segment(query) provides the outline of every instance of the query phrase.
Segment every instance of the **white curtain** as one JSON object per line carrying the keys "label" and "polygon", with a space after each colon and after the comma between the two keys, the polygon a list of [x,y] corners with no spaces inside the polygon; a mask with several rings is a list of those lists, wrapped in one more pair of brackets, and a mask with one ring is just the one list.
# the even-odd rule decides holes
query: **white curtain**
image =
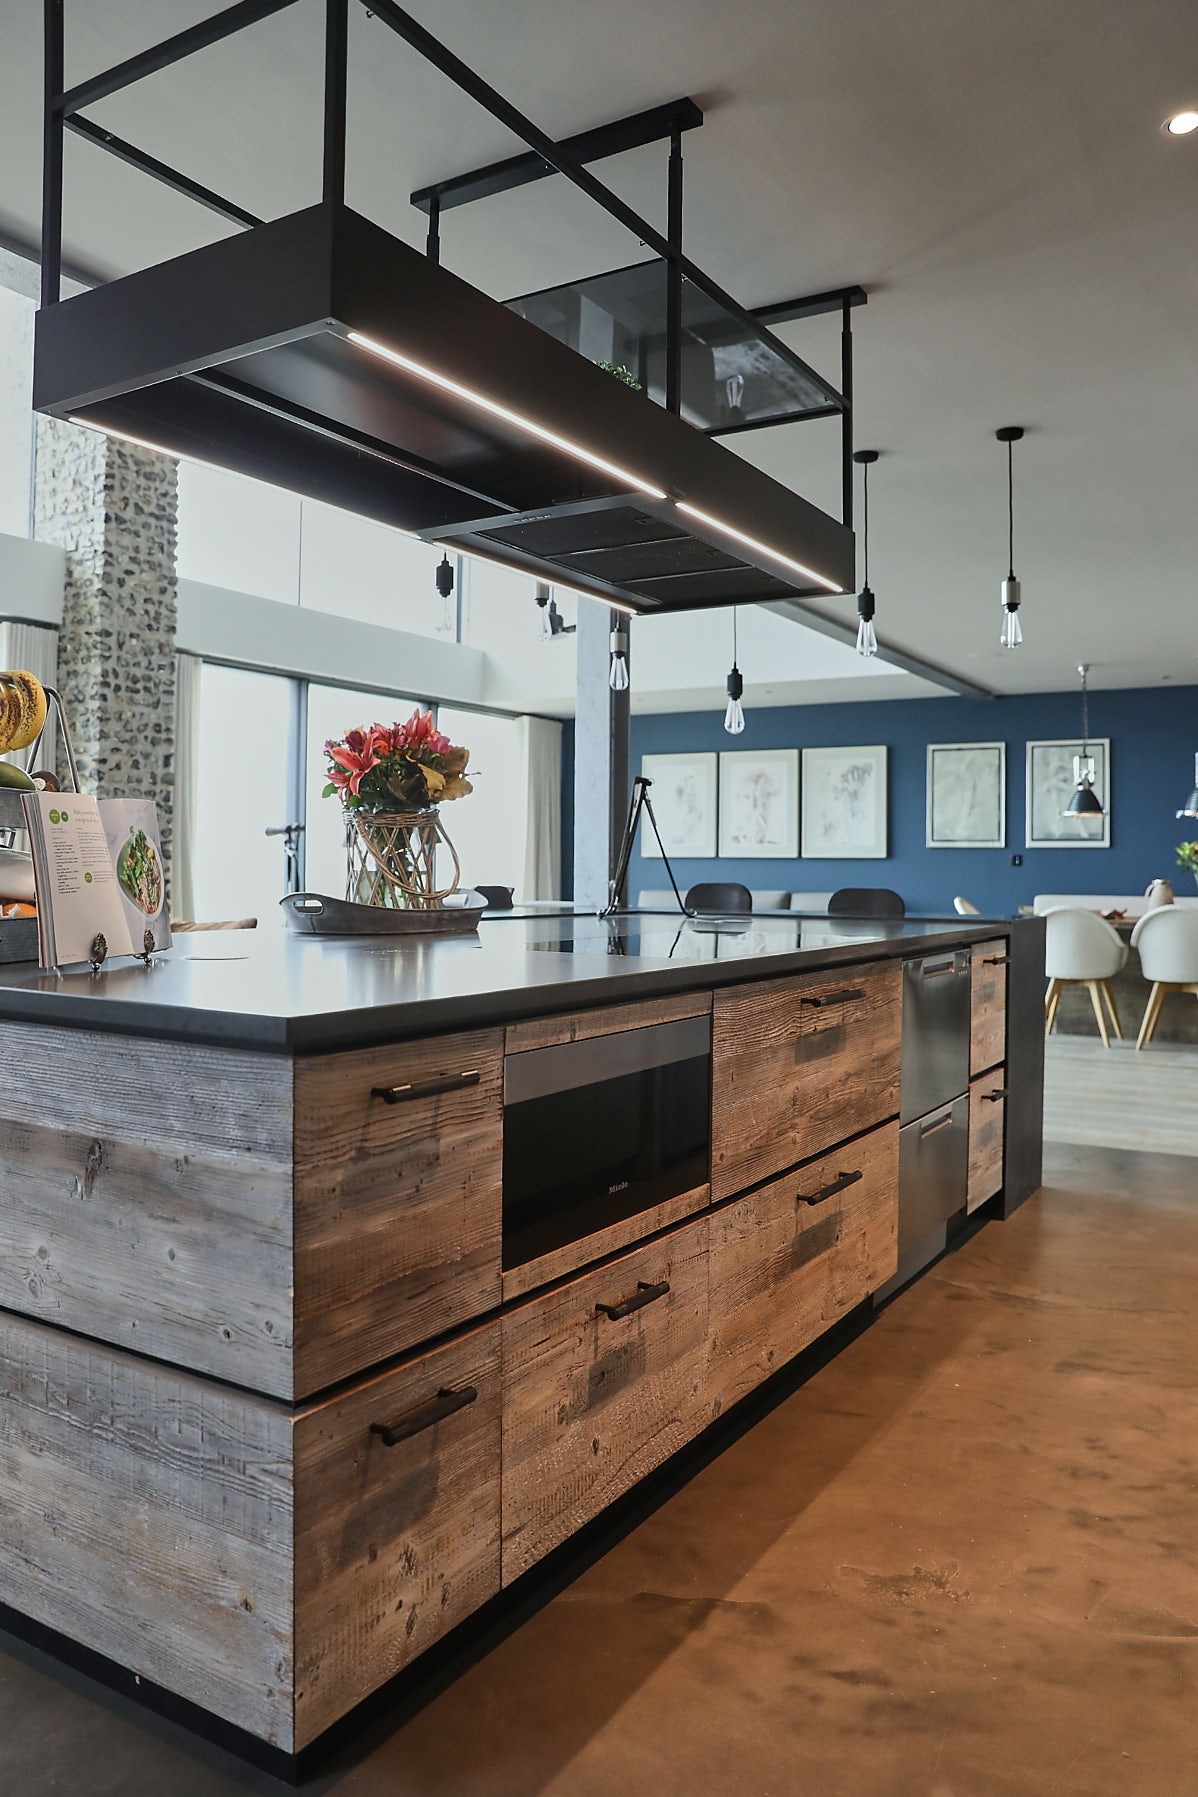
{"label": "white curtain", "polygon": [[196,916],[196,896],[195,861],[200,693],[202,658],[179,652],[176,662],[175,779],[173,815],[173,851],[171,877],[171,907],[174,917],[194,922]]}
{"label": "white curtain", "polygon": [[526,716],[517,719],[518,737],[526,779],[526,827],[524,869],[521,894],[525,900],[559,898],[561,890],[561,724],[555,720]]}

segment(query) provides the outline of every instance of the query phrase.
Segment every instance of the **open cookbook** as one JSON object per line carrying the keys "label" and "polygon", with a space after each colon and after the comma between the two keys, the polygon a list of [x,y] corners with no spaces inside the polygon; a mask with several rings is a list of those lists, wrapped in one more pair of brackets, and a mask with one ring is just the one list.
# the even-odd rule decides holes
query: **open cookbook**
{"label": "open cookbook", "polygon": [[40,964],[47,969],[91,961],[96,936],[103,936],[108,956],[142,954],[148,946],[161,951],[172,944],[156,805],[149,800],[95,798],[71,792],[23,792],[22,798],[33,864],[38,926]]}

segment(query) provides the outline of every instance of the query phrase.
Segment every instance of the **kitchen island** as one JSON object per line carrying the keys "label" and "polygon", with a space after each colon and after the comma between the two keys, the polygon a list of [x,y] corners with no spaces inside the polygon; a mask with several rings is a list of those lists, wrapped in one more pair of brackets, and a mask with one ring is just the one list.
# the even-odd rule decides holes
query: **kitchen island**
{"label": "kitchen island", "polygon": [[[396,946],[244,933],[182,939],[159,964],[61,976],[10,966],[0,976],[0,1323],[4,1327],[0,1602],[287,1754],[296,1753],[859,1305],[866,1304],[972,1211],[1006,1216],[1040,1184],[1043,923],[869,922],[778,916],[699,921],[568,916],[485,919],[477,936]],[[525,1160],[564,1127],[576,1128],[580,1179],[593,1159],[599,1187],[564,1196],[525,1180]],[[600,1114],[625,1093],[640,1132],[623,1177],[610,1178],[578,1093]],[[948,1073],[938,1036],[919,1035],[919,1008],[952,988],[964,999],[958,1072]]]}

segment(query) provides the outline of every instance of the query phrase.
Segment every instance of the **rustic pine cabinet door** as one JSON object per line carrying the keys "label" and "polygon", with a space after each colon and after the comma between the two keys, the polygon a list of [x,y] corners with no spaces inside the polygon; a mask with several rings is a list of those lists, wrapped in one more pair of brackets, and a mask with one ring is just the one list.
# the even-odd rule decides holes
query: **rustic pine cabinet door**
{"label": "rustic pine cabinet door", "polygon": [[973,946],[971,958],[971,1044],[970,1071],[972,1077],[1003,1062],[1006,1052],[1006,1016],[1008,945],[1005,940],[998,940]]}
{"label": "rustic pine cabinet door", "polygon": [[1001,1190],[1004,1180],[1004,1139],[1005,1103],[1004,1070],[1000,1066],[991,1073],[971,1082],[969,1097],[969,1159],[967,1211],[973,1211]]}

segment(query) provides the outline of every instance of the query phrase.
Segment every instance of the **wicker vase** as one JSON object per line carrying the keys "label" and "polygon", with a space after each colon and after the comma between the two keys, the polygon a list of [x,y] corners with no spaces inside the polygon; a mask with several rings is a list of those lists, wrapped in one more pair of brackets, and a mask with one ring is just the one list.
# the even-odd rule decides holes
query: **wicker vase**
{"label": "wicker vase", "polygon": [[[347,862],[346,901],[401,910],[436,910],[445,898],[459,887],[460,868],[456,851],[441,826],[436,808],[419,811],[378,813],[356,810],[345,813]],[[453,876],[448,885],[437,886],[434,855],[439,842],[453,859]]]}

